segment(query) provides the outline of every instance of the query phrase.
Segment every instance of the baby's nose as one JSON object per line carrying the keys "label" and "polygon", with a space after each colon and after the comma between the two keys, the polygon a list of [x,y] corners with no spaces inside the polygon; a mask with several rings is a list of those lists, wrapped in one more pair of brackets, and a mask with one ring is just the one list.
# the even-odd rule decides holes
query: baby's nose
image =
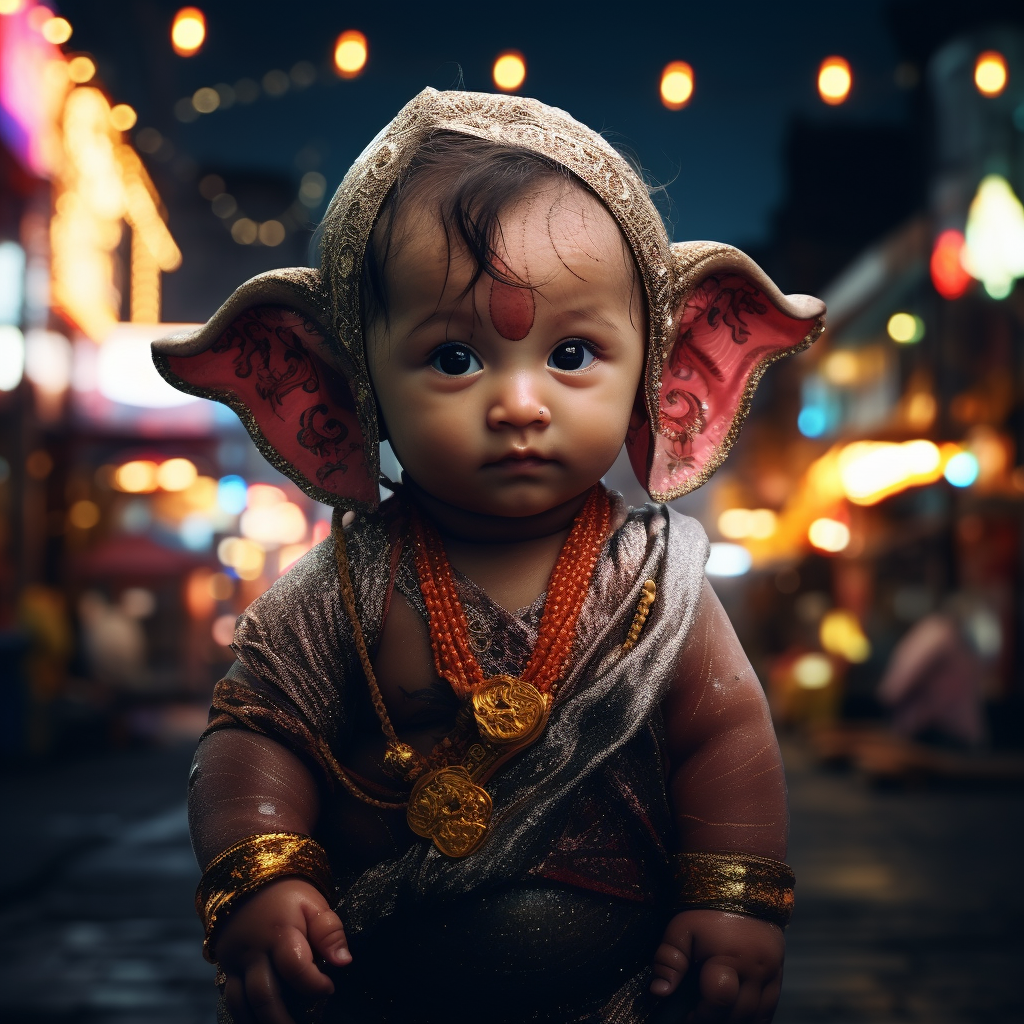
{"label": "baby's nose", "polygon": [[532,426],[546,426],[551,420],[550,411],[543,399],[540,386],[533,374],[524,372],[511,374],[503,380],[488,411],[488,424],[493,430],[511,426],[517,428]]}

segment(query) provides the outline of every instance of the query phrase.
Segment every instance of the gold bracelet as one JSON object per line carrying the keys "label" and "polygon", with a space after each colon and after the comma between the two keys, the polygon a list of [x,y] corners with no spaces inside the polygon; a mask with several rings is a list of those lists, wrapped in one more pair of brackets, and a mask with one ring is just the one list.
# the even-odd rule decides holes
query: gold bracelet
{"label": "gold bracelet", "polygon": [[705,853],[685,852],[677,855],[676,879],[678,886],[678,896],[675,909],[713,909],[747,914],[764,919],[783,928],[788,924],[793,911],[795,878],[791,868],[784,862],[754,855],[734,853]]}
{"label": "gold bracelet", "polygon": [[205,930],[203,954],[210,963],[216,963],[213,948],[213,941],[218,927],[242,898],[273,881],[290,876],[298,876],[314,885],[332,905],[336,888],[326,853],[312,837],[297,833],[279,832],[254,835],[240,841],[218,855],[206,868],[196,892],[195,905]]}

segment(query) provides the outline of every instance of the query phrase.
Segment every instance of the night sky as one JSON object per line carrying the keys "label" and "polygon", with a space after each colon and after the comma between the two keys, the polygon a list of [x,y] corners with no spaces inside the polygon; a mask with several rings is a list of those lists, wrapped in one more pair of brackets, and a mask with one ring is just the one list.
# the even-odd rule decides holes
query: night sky
{"label": "night sky", "polygon": [[[91,52],[113,100],[132,104],[140,114],[138,127],[155,126],[198,171],[272,172],[297,183],[302,171],[316,167],[326,176],[329,196],[360,149],[424,85],[489,90],[491,62],[502,49],[517,48],[528,58],[528,77],[521,92],[565,109],[637,155],[653,182],[667,185],[669,227],[675,239],[710,238],[747,246],[763,244],[783,188],[781,152],[788,123],[800,116],[823,122],[900,120],[906,116],[907,96],[894,81],[898,57],[886,24],[884,0],[859,0],[855,3],[696,3],[595,5],[528,2],[513,5],[392,3],[358,5],[257,0],[200,3],[207,16],[208,40],[199,55],[185,60],[172,54],[169,25],[180,4],[158,0],[66,0],[58,6],[76,30],[66,50]],[[361,78],[344,82],[327,73],[309,88],[207,115],[189,125],[174,118],[173,103],[202,86],[252,77],[305,60],[326,69],[336,34],[347,28],[360,28],[370,40],[370,62]],[[827,108],[816,95],[815,80],[819,61],[834,52],[849,58],[855,75],[851,99],[841,108]],[[657,94],[661,68],[671,59],[687,60],[695,69],[696,89],[690,107],[675,113],[662,108]],[[828,175],[828,154],[807,153]],[[174,196],[168,197],[174,231]]]}

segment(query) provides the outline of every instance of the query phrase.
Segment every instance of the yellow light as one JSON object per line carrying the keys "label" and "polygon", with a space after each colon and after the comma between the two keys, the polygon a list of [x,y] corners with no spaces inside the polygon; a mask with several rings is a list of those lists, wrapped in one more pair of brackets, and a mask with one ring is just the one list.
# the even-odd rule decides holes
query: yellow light
{"label": "yellow light", "polygon": [[734,508],[723,511],[718,517],[717,524],[719,532],[728,539],[737,540],[747,537],[749,532],[750,511],[742,508]]}
{"label": "yellow light", "polygon": [[217,549],[217,555],[222,564],[234,569],[242,579],[249,580],[257,579],[261,575],[265,562],[265,552],[260,545],[251,540],[235,537],[229,537],[220,542]]}
{"label": "yellow light", "polygon": [[828,382],[841,387],[850,386],[856,383],[860,377],[860,368],[858,356],[855,352],[845,349],[841,349],[832,352],[823,360],[822,369],[823,375]]}
{"label": "yellow light", "polygon": [[305,536],[308,526],[304,513],[298,506],[290,502],[283,502],[271,506],[250,508],[243,512],[240,519],[240,528],[242,535],[265,546],[275,546],[299,543]]}
{"label": "yellow light", "polygon": [[974,72],[974,80],[978,89],[983,95],[991,97],[997,96],[1002,93],[1007,83],[1008,77],[1007,65],[1004,56],[996,51],[987,51],[980,54],[977,59]]}
{"label": "yellow light", "polygon": [[164,490],[173,492],[186,490],[194,483],[198,475],[196,467],[190,460],[183,458],[174,458],[160,464],[156,476],[157,485]]}
{"label": "yellow light", "polygon": [[849,545],[851,537],[849,527],[839,521],[828,518],[820,518],[812,522],[808,531],[808,538],[811,544],[820,550],[832,553],[836,553],[843,550]]}
{"label": "yellow light", "polygon": [[247,508],[265,508],[285,502],[287,498],[283,490],[273,485],[265,484],[253,484],[248,487],[246,504]]}
{"label": "yellow light", "polygon": [[130,105],[121,103],[114,106],[110,112],[110,120],[113,127],[118,131],[124,132],[129,130],[134,127],[137,121],[137,115],[134,109]]}
{"label": "yellow light", "polygon": [[79,529],[86,530],[96,526],[100,519],[100,511],[96,503],[89,500],[79,500],[74,503],[69,510],[68,517],[69,523]]}
{"label": "yellow light", "polygon": [[157,490],[157,466],[155,462],[144,460],[136,460],[124,464],[117,468],[113,477],[114,486],[119,490],[129,493],[149,493]]}
{"label": "yellow light", "polygon": [[904,312],[899,312],[892,315],[887,322],[887,332],[890,338],[900,344],[911,344],[921,340],[924,334],[924,326],[920,318],[912,314]]}
{"label": "yellow light", "polygon": [[820,67],[818,77],[818,87],[819,93],[824,102],[830,105],[838,105],[843,103],[847,98],[852,85],[852,75],[849,63],[846,59],[838,56],[832,56],[824,60]]}
{"label": "yellow light", "polygon": [[336,71],[341,77],[350,78],[358,76],[365,67],[368,57],[368,45],[366,37],[363,33],[357,30],[348,30],[340,34],[336,42],[334,53],[334,60]]}
{"label": "yellow light", "polygon": [[231,230],[232,237],[238,244],[251,244],[257,240],[258,234],[258,227],[256,223],[249,218],[241,218],[232,225]]}
{"label": "yellow light", "polygon": [[209,576],[206,582],[207,592],[212,599],[217,601],[228,600],[234,594],[234,584],[230,577],[224,573],[218,572]]}
{"label": "yellow light", "polygon": [[837,655],[852,663],[862,663],[870,657],[871,651],[870,642],[864,634],[857,618],[852,612],[842,609],[833,609],[824,615],[819,628],[819,638],[823,648],[830,653]]}
{"label": "yellow light", "polygon": [[849,500],[861,505],[871,505],[913,486],[919,486],[937,481],[942,475],[943,460],[938,447],[929,440],[916,440],[900,443],[862,441],[847,445],[840,453],[838,463],[840,478],[844,494]]}
{"label": "yellow light", "polygon": [[735,508],[726,510],[720,514],[717,523],[719,531],[723,536],[731,540],[738,540],[748,538],[764,541],[775,533],[777,526],[777,516],[772,510],[766,509],[751,510]]}
{"label": "yellow light", "polygon": [[756,509],[751,512],[749,528],[749,536],[755,540],[765,540],[774,535],[777,527],[777,515],[770,509]]}
{"label": "yellow light", "polygon": [[828,686],[833,678],[832,662],[824,654],[804,654],[793,663],[793,676],[798,686],[804,689],[822,689]]}
{"label": "yellow light", "polygon": [[55,45],[60,45],[68,41],[72,34],[72,25],[63,17],[52,17],[43,24],[41,31],[43,38],[48,42]]}
{"label": "yellow light", "polygon": [[171,35],[172,47],[177,55],[185,57],[194,55],[200,48],[205,40],[206,30],[205,16],[202,11],[194,7],[187,7],[179,10],[173,20]]}
{"label": "yellow light", "polygon": [[934,396],[927,392],[921,391],[913,394],[908,401],[906,408],[906,415],[908,423],[915,428],[922,429],[929,428],[934,421],[937,410],[937,404]]}
{"label": "yellow light", "polygon": [[258,229],[258,237],[260,242],[265,245],[272,247],[278,245],[285,240],[286,232],[284,226],[280,221],[274,220],[270,220],[261,224]]}
{"label": "yellow light", "polygon": [[497,88],[510,93],[520,88],[526,78],[526,66],[524,57],[520,53],[513,51],[508,51],[498,56],[494,63],[492,72],[493,80]]}
{"label": "yellow light", "polygon": [[185,491],[183,496],[190,507],[197,511],[213,513],[217,508],[217,500],[218,482],[214,478],[206,476],[198,476],[195,480]]}
{"label": "yellow light", "polygon": [[21,10],[24,4],[24,0],[0,0],[0,15],[11,15],[16,13]]}
{"label": "yellow light", "polygon": [[660,93],[663,104],[668,108],[674,110],[680,109],[687,105],[692,96],[694,88],[694,73],[691,65],[682,61],[674,61],[667,64],[663,71],[660,84]]}
{"label": "yellow light", "polygon": [[96,72],[96,68],[94,62],[88,56],[80,55],[73,58],[68,62],[67,69],[68,78],[73,82],[77,84],[83,84],[90,81],[94,76]]}
{"label": "yellow light", "polygon": [[192,105],[199,113],[204,114],[213,113],[220,105],[220,96],[216,89],[209,87],[202,87],[193,94],[192,101]]}

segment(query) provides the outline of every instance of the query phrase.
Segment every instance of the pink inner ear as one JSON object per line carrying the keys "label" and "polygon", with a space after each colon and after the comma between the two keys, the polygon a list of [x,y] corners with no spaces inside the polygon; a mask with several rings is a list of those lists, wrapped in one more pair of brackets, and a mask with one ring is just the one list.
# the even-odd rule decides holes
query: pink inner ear
{"label": "pink inner ear", "polygon": [[659,416],[647,489],[658,494],[679,493],[714,460],[739,413],[748,383],[757,367],[776,354],[799,345],[815,325],[815,320],[794,320],[777,309],[751,282],[738,275],[707,278],[696,288],[677,313],[677,337],[663,371],[660,393]]}
{"label": "pink inner ear", "polygon": [[190,385],[212,392],[208,397],[230,398],[248,408],[264,438],[291,467],[299,485],[323,501],[335,497],[375,503],[379,495],[376,481],[371,478],[363,437],[350,390],[343,378],[315,353],[325,342],[317,326],[295,311],[267,306],[247,310],[204,352],[191,356],[168,356],[167,363],[172,372]]}

